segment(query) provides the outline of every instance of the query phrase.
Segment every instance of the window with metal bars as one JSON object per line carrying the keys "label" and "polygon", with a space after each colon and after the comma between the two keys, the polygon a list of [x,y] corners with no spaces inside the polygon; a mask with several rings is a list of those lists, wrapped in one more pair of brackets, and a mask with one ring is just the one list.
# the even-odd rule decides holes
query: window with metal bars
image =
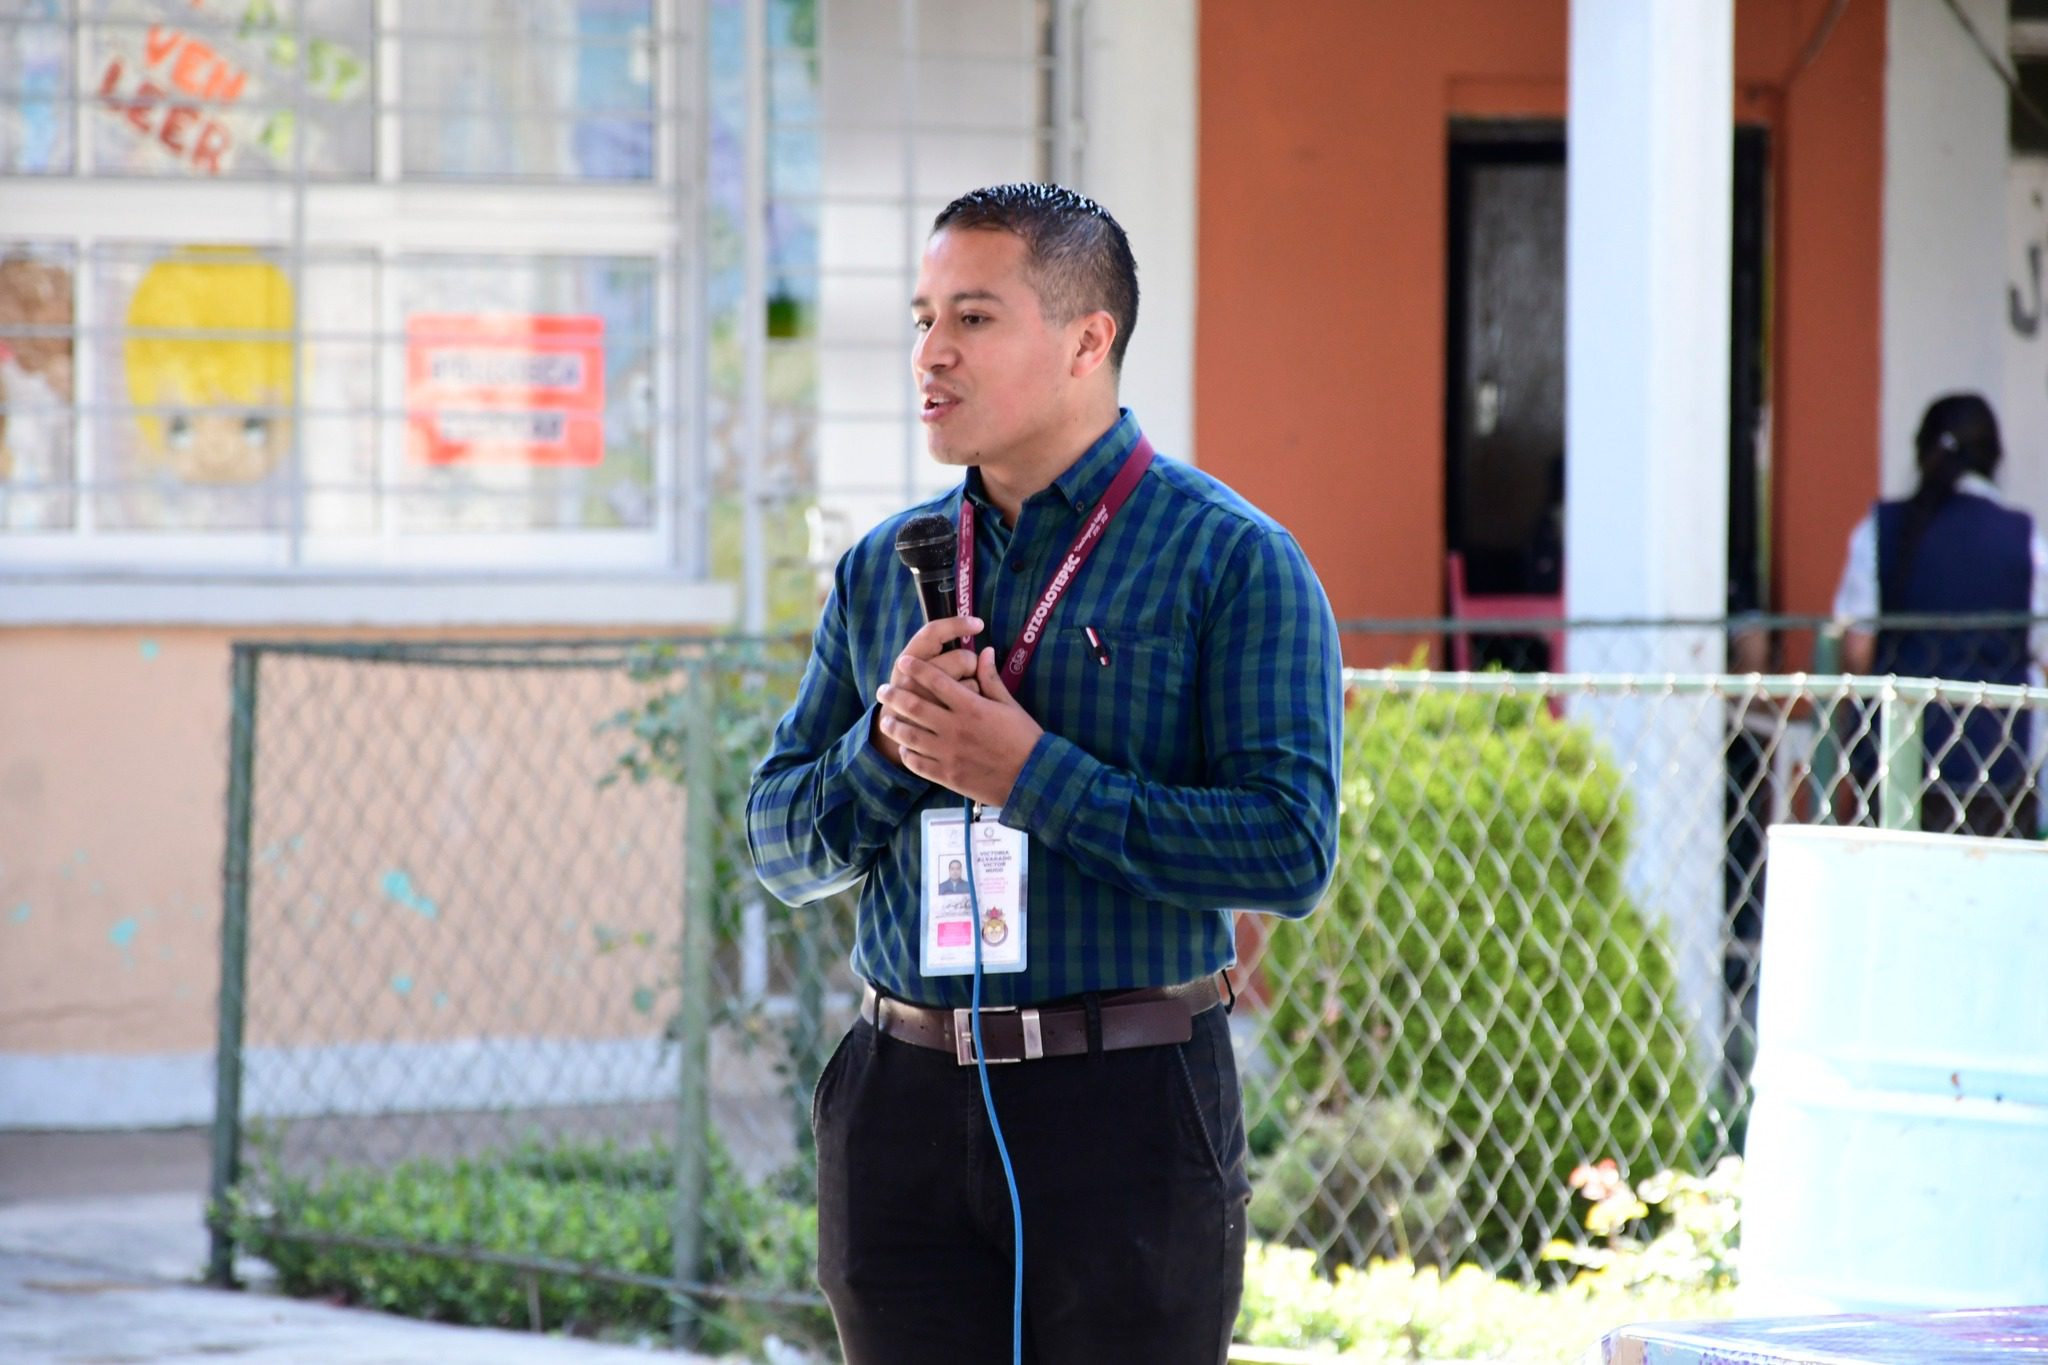
{"label": "window with metal bars", "polygon": [[[762,14],[758,235],[738,234],[746,176],[712,186],[713,228],[706,245],[715,299],[765,298],[760,314],[717,311],[712,318],[713,392],[710,410],[714,507],[736,506],[761,549],[762,579],[748,585],[748,622],[772,627],[807,621],[840,553],[877,521],[959,478],[927,457],[909,370],[911,298],[926,234],[939,209],[962,192],[994,182],[1076,177],[1080,146],[1076,75],[1080,9],[1067,0],[780,0]],[[714,80],[711,120],[715,148],[722,133],[743,138],[742,92],[721,93]],[[722,14],[738,22],[747,6],[733,0],[713,4],[714,51]],[[715,379],[734,378],[729,408]]]}
{"label": "window with metal bars", "polygon": [[754,624],[771,596],[799,615],[810,562],[928,483],[909,412],[906,305],[925,226],[948,197],[979,182],[1057,174],[1065,140],[1053,117],[1059,7],[1044,0],[456,0],[426,8],[385,0],[7,0],[0,17],[0,573],[45,579],[172,570],[225,581],[593,574],[745,582]]}

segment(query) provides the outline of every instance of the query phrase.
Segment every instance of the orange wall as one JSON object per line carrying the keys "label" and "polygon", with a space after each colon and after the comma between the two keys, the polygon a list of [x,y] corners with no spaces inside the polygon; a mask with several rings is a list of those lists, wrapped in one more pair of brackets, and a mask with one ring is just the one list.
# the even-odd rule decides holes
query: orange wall
{"label": "orange wall", "polygon": [[[515,675],[272,659],[261,674],[250,899],[249,1043],[260,1046],[489,1036],[632,1037],[658,1030],[661,1019],[633,1010],[634,988],[671,979],[661,958],[682,885],[679,792],[595,784],[624,743],[592,726],[644,694],[616,670]],[[233,639],[346,639],[360,631],[55,628],[0,633],[0,1054],[138,1054],[206,1049],[215,1037]],[[501,847],[500,831],[529,828],[540,808],[565,839]],[[655,931],[656,950],[601,950],[597,932]],[[376,637],[487,638],[503,631],[376,632]],[[416,892],[391,888],[393,869],[420,883]],[[534,638],[629,631],[521,631]],[[620,844],[593,848],[583,836],[594,829]]]}
{"label": "orange wall", "polygon": [[[1197,382],[1197,444],[1203,464],[1294,529],[1319,569],[1339,616],[1434,616],[1442,610],[1447,127],[1454,116],[1563,116],[1568,42],[1566,0],[1300,1],[1292,5],[1204,4],[1201,14]],[[1783,85],[1827,0],[1743,0],[1738,6],[1738,116],[1773,124],[1776,313],[1773,385],[1777,609],[1825,610],[1847,530],[1876,489],[1884,7],[1849,5],[1822,55],[1786,94]]]}
{"label": "orange wall", "polygon": [[[1850,4],[1819,57],[1785,92],[1779,75],[1773,131],[1776,299],[1774,372],[1773,607],[1799,614],[1830,612],[1849,532],[1878,493],[1879,459],[1885,6]],[[1800,4],[1748,2],[1738,9],[1738,57],[1742,74],[1791,70],[1824,4],[1807,0]]]}

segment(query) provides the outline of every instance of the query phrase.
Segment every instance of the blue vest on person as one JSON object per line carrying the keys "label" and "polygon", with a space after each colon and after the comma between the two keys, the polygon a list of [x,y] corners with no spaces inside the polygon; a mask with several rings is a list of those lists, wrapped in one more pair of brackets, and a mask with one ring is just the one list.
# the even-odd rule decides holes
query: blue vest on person
{"label": "blue vest on person", "polygon": [[[1921,615],[2029,612],[2033,598],[2032,521],[2026,513],[1974,494],[1956,493],[1934,513],[1903,576],[1898,573],[1910,504],[1904,501],[1882,502],[1875,509],[1881,613]],[[1880,630],[1874,667],[1877,674],[2014,684],[2027,682],[2028,629],[2020,627]],[[1985,780],[2002,787],[2017,786],[2024,778],[2032,722],[2029,714],[1988,707],[1963,709],[1962,735],[1955,741],[1957,708],[1936,703],[1926,709],[1924,727],[1927,752],[1938,757],[1938,780],[1965,796]]]}

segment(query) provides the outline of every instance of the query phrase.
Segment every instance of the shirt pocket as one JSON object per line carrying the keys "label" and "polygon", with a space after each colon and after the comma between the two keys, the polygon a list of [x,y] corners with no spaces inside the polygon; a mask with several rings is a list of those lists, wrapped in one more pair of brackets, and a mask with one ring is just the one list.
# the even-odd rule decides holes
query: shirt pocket
{"label": "shirt pocket", "polygon": [[1047,634],[1043,664],[1049,664],[1041,684],[1049,689],[1045,728],[1074,742],[1100,760],[1161,780],[1187,781],[1200,767],[1200,718],[1194,699],[1193,645],[1175,636],[1103,625],[1090,626],[1084,622],[1057,626]]}

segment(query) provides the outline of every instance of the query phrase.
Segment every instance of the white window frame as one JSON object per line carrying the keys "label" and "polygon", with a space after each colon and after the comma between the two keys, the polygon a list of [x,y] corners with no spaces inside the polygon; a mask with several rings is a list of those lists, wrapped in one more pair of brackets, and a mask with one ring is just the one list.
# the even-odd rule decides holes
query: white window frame
{"label": "white window frame", "polygon": [[[90,478],[96,332],[86,262],[101,245],[229,243],[279,251],[295,264],[332,250],[371,252],[378,266],[378,466],[387,488],[401,461],[395,284],[405,257],[440,253],[511,258],[625,256],[647,260],[655,276],[654,523],[650,530],[304,536],[296,511],[289,531],[249,533],[104,533],[89,528],[0,534],[0,624],[120,623],[345,624],[571,623],[726,624],[737,610],[733,585],[707,581],[702,257],[706,54],[705,0],[654,0],[654,180],[643,183],[560,181],[533,183],[401,179],[400,65],[406,33],[399,0],[375,0],[375,180],[312,180],[302,174],[261,181],[92,176],[94,101],[83,86],[90,21],[74,10],[73,173],[0,177],[1,233],[10,241],[59,245],[74,251],[74,477]],[[293,403],[304,404],[303,373]]]}

